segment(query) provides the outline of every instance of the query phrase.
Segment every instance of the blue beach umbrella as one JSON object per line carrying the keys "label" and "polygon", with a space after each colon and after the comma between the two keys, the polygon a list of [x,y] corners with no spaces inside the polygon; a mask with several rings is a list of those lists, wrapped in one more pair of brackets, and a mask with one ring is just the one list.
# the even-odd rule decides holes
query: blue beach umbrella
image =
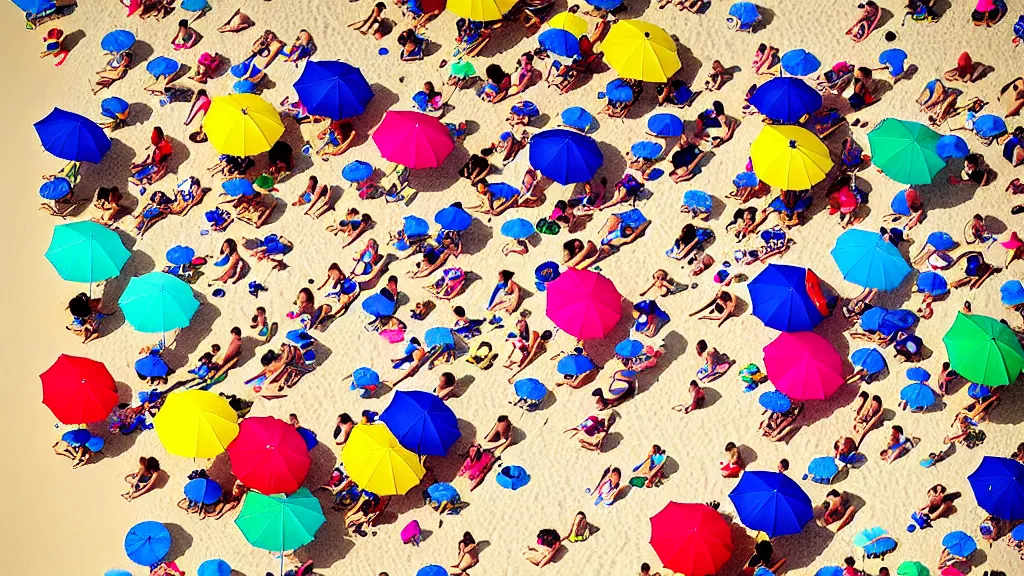
{"label": "blue beach umbrella", "polygon": [[944,277],[936,272],[930,271],[926,271],[918,276],[916,284],[919,291],[936,296],[942,295],[948,293],[948,284]]}
{"label": "blue beach umbrella", "polygon": [[870,374],[876,374],[886,369],[886,362],[884,356],[876,348],[861,348],[851,353],[851,362],[854,367],[863,369]]}
{"label": "blue beach umbrella", "polygon": [[135,361],[134,368],[138,374],[146,378],[160,378],[165,377],[170,373],[170,369],[166,362],[158,354],[151,353]]}
{"label": "blue beach umbrella", "polygon": [[377,317],[389,316],[394,313],[396,306],[395,302],[379,293],[374,293],[362,301],[361,307],[364,311],[372,316]]}
{"label": "blue beach umbrella", "polygon": [[594,116],[584,108],[577,106],[565,109],[560,115],[562,123],[583,132],[588,132],[594,122]]}
{"label": "blue beach umbrella", "polygon": [[72,191],[72,187],[70,183],[66,178],[58,177],[51,180],[45,181],[40,187],[39,194],[43,199],[50,200],[56,200],[65,197]]}
{"label": "blue beach umbrella", "polygon": [[1006,306],[1015,306],[1024,303],[1024,285],[1018,280],[1009,280],[1000,287],[1001,303]]}
{"label": "blue beach umbrella", "polygon": [[794,49],[783,54],[781,58],[781,65],[784,71],[795,76],[804,76],[809,75],[818,70],[821,64],[819,59],[809,52],[803,49]]}
{"label": "blue beach umbrella", "polygon": [[985,114],[976,119],[974,125],[974,130],[977,135],[984,138],[989,138],[1001,135],[1007,132],[1007,126],[1004,120],[999,116],[992,114]]}
{"label": "blue beach umbrella", "polygon": [[605,90],[605,97],[611,102],[628,102],[633,99],[634,93],[632,87],[622,79],[616,78],[607,84]]}
{"label": "blue beach umbrella", "polygon": [[613,10],[623,4],[623,0],[586,0],[587,3],[599,9],[609,11]]}
{"label": "blue beach umbrella", "polygon": [[204,504],[211,504],[219,500],[222,494],[222,487],[216,482],[207,478],[196,478],[187,482],[184,488],[184,495],[189,501]]}
{"label": "blue beach umbrella", "polygon": [[514,389],[517,396],[526,400],[533,401],[540,401],[545,397],[548,391],[546,387],[539,380],[532,378],[518,379],[514,384]]}
{"label": "blue beach umbrella", "polygon": [[101,40],[101,48],[107,52],[118,53],[127,50],[133,46],[136,40],[135,35],[129,31],[125,30],[119,29],[107,33]]}
{"label": "blue beach umbrella", "polygon": [[289,331],[285,334],[285,338],[291,343],[301,348],[305,349],[312,345],[315,340],[308,332],[305,328],[300,327]]}
{"label": "blue beach umbrella", "polygon": [[469,228],[472,222],[472,216],[459,205],[453,204],[437,212],[434,217],[435,223],[445,230],[458,231],[463,231]]}
{"label": "blue beach umbrella", "polygon": [[539,45],[550,53],[567,58],[576,58],[580,56],[579,41],[577,37],[565,30],[552,28],[544,31],[539,35],[538,40]]}
{"label": "blue beach umbrella", "polygon": [[98,163],[110,148],[111,143],[109,138],[95,122],[78,114],[54,108],[47,116],[33,125],[44,149],[52,155],[65,160]]}
{"label": "blue beach umbrella", "polygon": [[652,160],[659,157],[663,151],[663,146],[658,143],[650,141],[641,141],[633,144],[630,149],[631,154],[636,158],[646,160]]}
{"label": "blue beach umbrella", "polygon": [[[180,4],[180,9],[190,12],[200,12],[209,7],[207,0],[183,0]],[[228,569],[230,573],[230,568],[228,568]],[[199,576],[203,576],[201,573]]]}
{"label": "blue beach umbrella", "polygon": [[836,566],[826,566],[821,568],[816,572],[814,576],[843,576],[843,568]]}
{"label": "blue beach umbrella", "polygon": [[22,10],[31,14],[37,14],[46,10],[53,6],[53,0],[13,0],[14,4]]}
{"label": "blue beach umbrella", "polygon": [[665,113],[660,113],[652,116],[648,119],[647,128],[649,133],[655,136],[667,138],[678,137],[684,133],[684,121],[673,114]]}
{"label": "blue beach umbrella", "polygon": [[102,100],[100,105],[101,113],[104,117],[113,119],[129,110],[130,104],[125,100],[118,97],[109,97]]}
{"label": "blue beach umbrella", "polygon": [[246,178],[238,177],[227,180],[222,183],[222,187],[225,193],[230,197],[251,196],[255,193],[252,183]]}
{"label": "blue beach umbrella", "polygon": [[377,372],[367,367],[360,367],[353,371],[353,382],[357,388],[366,388],[376,386],[380,384],[380,379]]}
{"label": "blue beach umbrella", "polygon": [[908,57],[906,52],[897,48],[891,48],[880,53],[878,60],[880,64],[891,67],[891,70],[896,71],[898,76],[905,68],[905,63]]}
{"label": "blue beach umbrella", "polygon": [[730,6],[728,14],[739,20],[743,24],[747,25],[751,24],[758,19],[760,15],[756,5],[750,2],[738,2]]}
{"label": "blue beach umbrella", "polygon": [[514,239],[523,239],[533,235],[535,232],[534,224],[527,220],[522,218],[515,218],[502,224],[500,231],[506,237]]}
{"label": "blue beach umbrella", "polygon": [[432,348],[436,346],[449,347],[454,346],[454,337],[451,329],[446,327],[432,327],[425,332],[424,337],[424,342],[427,348]]}
{"label": "blue beach umbrella", "polygon": [[[210,559],[201,563],[197,570],[197,576],[230,576],[232,571],[232,570],[229,564],[223,560],[219,559]],[[182,7],[184,10],[184,3]]]}
{"label": "blue beach umbrella", "polygon": [[948,160],[954,158],[965,158],[970,152],[969,147],[966,141],[959,136],[951,134],[940,136],[936,146],[936,153],[944,160]]}
{"label": "blue beach umbrella", "polygon": [[910,271],[910,267],[897,248],[876,232],[854,229],[845,231],[838,239],[835,246],[830,253],[846,280],[865,288],[872,288],[882,290],[892,290],[899,286],[902,281]]}
{"label": "blue beach umbrella", "polygon": [[423,219],[413,215],[403,217],[403,232],[408,237],[416,237],[428,234],[429,230],[429,223]]}
{"label": "blue beach umbrella", "polygon": [[347,181],[351,183],[361,182],[372,175],[374,171],[374,167],[370,164],[364,161],[355,160],[349,163],[342,170],[342,177]]}
{"label": "blue beach umbrella", "polygon": [[165,257],[168,262],[173,265],[183,265],[191,262],[195,256],[195,250],[189,246],[177,245],[167,250]]}
{"label": "blue beach umbrella", "polygon": [[822,95],[801,79],[792,77],[777,77],[766,82],[757,88],[748,102],[769,119],[784,123],[791,124],[798,122],[802,117],[818,110],[822,105]]}
{"label": "blue beach umbrella", "polygon": [[580,354],[570,354],[561,358],[555,367],[559,373],[564,375],[575,376],[581,375],[593,370],[596,366],[592,360],[587,356]]}
{"label": "blue beach umbrella", "polygon": [[150,566],[159,562],[164,558],[170,549],[171,543],[171,536],[167,528],[161,523],[154,521],[144,521],[133,526],[126,535],[124,545],[128,558],[137,564],[144,566]]}
{"label": "blue beach umbrella", "polygon": [[1015,540],[1020,541],[1024,541],[1024,524],[1020,524],[1014,528],[1011,532],[1011,537]]}
{"label": "blue beach umbrella", "polygon": [[644,344],[636,340],[631,339],[627,339],[618,343],[615,347],[615,354],[626,359],[637,357],[644,349]]}
{"label": "blue beach umbrella", "polygon": [[971,383],[968,387],[968,394],[970,398],[975,399],[979,399],[987,397],[991,394],[991,389],[987,386],[975,383]]}
{"label": "blue beach umbrella", "polygon": [[255,93],[257,87],[256,83],[255,83],[250,80],[239,80],[232,84],[232,89],[234,93],[241,94],[251,94]]}
{"label": "blue beach umbrella", "polygon": [[978,547],[976,541],[964,531],[954,531],[945,535],[941,542],[944,548],[952,554],[961,558],[966,558],[972,554]]}
{"label": "blue beach umbrella", "polygon": [[389,404],[380,415],[381,419],[403,447],[421,456],[444,456],[461,436],[455,414],[439,397],[432,393],[421,391],[396,391]]}
{"label": "blue beach umbrella", "polygon": [[907,370],[905,374],[908,380],[912,382],[927,382],[931,377],[930,373],[922,367],[912,367]]}
{"label": "blue beach umbrella", "polygon": [[810,498],[796,482],[787,476],[778,472],[756,471],[747,471],[741,477],[739,482],[729,495],[740,520],[747,528],[764,532],[769,538],[802,532],[804,525],[814,517]]}
{"label": "blue beach umbrella", "polygon": [[519,466],[512,465],[508,466],[503,466],[496,476],[496,482],[502,487],[513,491],[523,487],[529,483],[530,477],[526,470]]}
{"label": "blue beach umbrella", "polygon": [[927,385],[921,382],[917,382],[906,386],[901,390],[900,395],[901,400],[907,403],[910,408],[914,410],[919,410],[927,408],[933,405],[936,399],[936,393]]}
{"label": "blue beach umbrella", "polygon": [[761,406],[767,410],[778,413],[784,412],[790,409],[792,405],[791,401],[784,393],[774,390],[762,393],[759,397],[758,401]]}
{"label": "blue beach umbrella", "polygon": [[293,86],[299,99],[311,115],[324,116],[336,120],[356,117],[363,113],[374,95],[371,87],[358,68],[341,61],[308,61],[298,79],[294,82]]}
{"label": "blue beach umbrella", "polygon": [[[111,569],[104,572],[102,576],[133,576],[129,571],[117,569]],[[25,0],[19,0],[22,1],[27,1]],[[31,1],[37,1],[33,0]],[[44,1],[40,0],[38,1]]]}
{"label": "blue beach umbrella", "polygon": [[529,157],[530,165],[552,180],[563,185],[589,181],[603,164],[603,155],[596,142],[590,137],[575,131],[556,128],[540,132],[531,139]]}
{"label": "blue beach umbrella", "polygon": [[435,502],[442,502],[451,501],[460,495],[457,490],[451,483],[438,482],[429,486],[426,491],[429,498]]}
{"label": "blue beach umbrella", "polygon": [[61,440],[73,447],[77,447],[87,443],[92,437],[91,433],[87,430],[83,428],[67,431],[61,436]]}
{"label": "blue beach umbrella", "polygon": [[1014,459],[991,456],[985,456],[979,466],[968,478],[978,505],[989,514],[1006,521],[1024,520],[1024,465]]}
{"label": "blue beach umbrella", "polygon": [[807,268],[772,263],[766,266],[748,285],[754,315],[768,327],[787,332],[810,331],[824,319],[807,290]]}
{"label": "blue beach umbrella", "polygon": [[681,204],[692,211],[708,213],[712,210],[713,203],[713,199],[708,193],[698,190],[689,190],[684,193]]}
{"label": "blue beach umbrella", "polygon": [[937,250],[949,250],[956,246],[956,242],[950,234],[942,231],[936,231],[929,234],[926,239],[926,244],[931,246]]}
{"label": "blue beach umbrella", "polygon": [[745,171],[740,173],[734,178],[733,183],[737,188],[749,187],[753,187],[758,185],[760,181],[755,172],[749,171]]}
{"label": "blue beach umbrella", "polygon": [[840,471],[834,457],[828,456],[823,456],[812,459],[808,466],[807,474],[815,479],[830,480]]}
{"label": "blue beach umbrella", "polygon": [[896,548],[897,544],[895,540],[890,536],[887,531],[880,527],[874,527],[860,532],[853,538],[853,545],[863,548],[865,554],[872,557],[875,557],[889,553]]}
{"label": "blue beach umbrella", "polygon": [[156,77],[167,76],[175,74],[180,68],[180,64],[175,60],[165,56],[160,56],[148,62],[146,68],[147,72]]}
{"label": "blue beach umbrella", "polygon": [[447,570],[443,567],[438,565],[428,565],[421,568],[417,571],[415,576],[447,576],[448,574]]}

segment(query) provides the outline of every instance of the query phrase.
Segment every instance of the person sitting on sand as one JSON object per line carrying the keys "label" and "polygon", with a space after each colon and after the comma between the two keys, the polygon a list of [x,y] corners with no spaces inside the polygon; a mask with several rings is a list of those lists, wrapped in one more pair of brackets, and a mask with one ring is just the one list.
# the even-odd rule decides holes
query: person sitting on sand
{"label": "person sitting on sand", "polygon": [[[851,108],[855,111],[859,111],[871,105],[877,101],[877,96],[874,90],[874,83],[871,69],[866,67],[858,67],[854,73],[853,80],[853,91],[849,97],[848,102]],[[859,126],[866,127],[866,123],[860,124],[855,120],[852,126]]]}
{"label": "person sitting on sand", "polygon": [[523,553],[523,557],[536,566],[541,568],[551,562],[560,546],[561,538],[557,531],[553,529],[543,529],[538,532],[535,546],[530,544]]}
{"label": "person sitting on sand", "polygon": [[250,28],[256,24],[250,17],[243,13],[242,13],[240,9],[237,9],[222,26],[218,27],[217,31],[221,33],[235,33],[243,31]]}
{"label": "person sitting on sand", "polygon": [[94,73],[99,77],[94,86],[93,93],[97,94],[102,90],[106,88],[110,88],[114,83],[124,78],[131,66],[135,56],[128,50],[119,53],[105,65],[103,69]]}
{"label": "person sitting on sand", "polygon": [[236,480],[230,493],[223,496],[220,501],[213,505],[204,507],[200,515],[202,519],[208,518],[219,519],[223,517],[226,513],[237,508],[241,505],[243,500],[249,489],[240,481]]}
{"label": "person sitting on sand", "polygon": [[735,362],[726,356],[707,344],[705,340],[701,339],[695,344],[695,352],[704,362],[703,366],[697,370],[697,378],[700,382],[705,383],[715,380],[725,374]]}
{"label": "person sitting on sand", "polygon": [[127,180],[137,186],[141,187],[150,185],[160,180],[168,173],[168,163],[173,151],[171,143],[160,127],[154,127],[151,136],[151,152],[141,162],[133,163],[131,167],[132,176]]}
{"label": "person sitting on sand", "polygon": [[318,149],[316,153],[322,160],[327,161],[328,157],[340,155],[350,148],[356,139],[357,134],[351,121],[343,119],[333,121],[329,126],[320,131],[317,135],[317,139],[324,142],[322,146]]}
{"label": "person sitting on sand", "polygon": [[519,305],[522,296],[520,286],[512,280],[514,273],[507,270],[501,270],[498,275],[498,281],[491,295],[486,308],[489,312],[496,313],[502,312],[512,314]]}
{"label": "person sitting on sand", "polygon": [[514,443],[513,434],[514,428],[507,415],[500,415],[493,426],[483,438],[483,442],[482,447],[492,453],[495,458],[500,458],[503,452]]}
{"label": "person sitting on sand", "polygon": [[383,19],[383,14],[387,5],[383,2],[377,2],[371,9],[369,14],[365,18],[348,23],[347,27],[355,30],[364,36],[372,33],[376,36],[377,32],[381,26]]}
{"label": "person sitting on sand", "polygon": [[699,141],[710,140],[712,147],[717,148],[729,141],[733,136],[737,127],[738,123],[727,116],[722,102],[716,100],[712,104],[712,108],[700,113],[695,121],[694,138]]}
{"label": "person sitting on sand", "polygon": [[927,514],[929,520],[934,521],[950,515],[954,510],[953,504],[962,494],[958,492],[948,492],[946,487],[941,484],[936,484],[927,491],[927,504],[918,509],[918,513]]}
{"label": "person sitting on sand", "polygon": [[691,380],[688,387],[688,391],[690,395],[690,400],[688,404],[681,404],[673,406],[672,409],[677,412],[681,411],[685,413],[689,413],[704,406],[706,399],[706,394],[703,388],[698,384],[696,380]]}
{"label": "person sitting on sand", "polygon": [[733,442],[728,442],[725,446],[725,459],[719,462],[721,473],[724,478],[738,478],[743,469],[744,464],[737,445]]}
{"label": "person sitting on sand", "polygon": [[764,437],[773,442],[783,440],[790,432],[794,432],[799,427],[794,424],[802,412],[803,407],[803,403],[799,402],[792,402],[790,408],[782,412],[769,412],[761,422],[758,427]]}
{"label": "person sitting on sand", "polygon": [[1001,87],[998,100],[1004,107],[1004,117],[1008,118],[1019,114],[1024,107],[1024,77],[1018,77]]}
{"label": "person sitting on sand", "polygon": [[490,470],[496,458],[492,453],[486,450],[477,442],[470,446],[466,459],[457,474],[458,477],[464,477],[471,482],[470,487],[470,491],[475,490],[483,481],[487,474]]}
{"label": "person sitting on sand", "polygon": [[159,461],[153,457],[141,457],[139,460],[139,467],[137,471],[128,475],[123,479],[132,487],[128,491],[120,496],[129,501],[137,498],[149,492],[155,487],[158,475],[160,474],[161,470]]}
{"label": "person sitting on sand", "polygon": [[574,517],[571,527],[566,536],[562,540],[566,540],[573,543],[586,541],[591,536],[591,528],[583,511],[578,511]]}
{"label": "person sitting on sand", "polygon": [[91,220],[109,227],[115,223],[122,208],[119,203],[124,199],[117,185],[109,188],[100,186],[97,190],[93,206],[100,211],[100,215]]}
{"label": "person sitting on sand", "polygon": [[757,48],[750,68],[759,76],[767,75],[770,76],[777,76],[781,68],[781,63],[778,48],[761,43]]}
{"label": "person sitting on sand", "polygon": [[881,420],[883,413],[883,406],[881,396],[875,395],[870,397],[866,391],[862,391],[858,396],[858,401],[854,407],[853,414],[852,431],[856,444],[860,445],[867,433],[877,425]]}
{"label": "person sitting on sand", "polygon": [[880,452],[880,458],[889,463],[894,461],[907,452],[913,447],[913,440],[905,435],[902,427],[898,425],[893,425],[887,445],[887,447]]}
{"label": "person sitting on sand", "polygon": [[237,243],[234,239],[228,238],[222,244],[220,250],[220,258],[214,262],[214,266],[224,268],[223,274],[210,282],[229,283],[236,284],[243,278],[244,274],[248,268],[248,264],[241,256]]}
{"label": "person sitting on sand", "polygon": [[[717,321],[717,326],[721,327],[727,319],[734,315],[737,301],[737,299],[728,292],[723,285],[716,293],[711,300],[693,312],[688,315],[692,317],[708,309],[708,313],[698,317],[699,320],[708,320]],[[725,283],[729,282],[728,278]]]}
{"label": "person sitting on sand", "polygon": [[594,506],[602,505],[607,506],[613,505],[618,497],[621,496],[625,488],[621,481],[621,470],[616,467],[606,468],[598,482],[594,488],[589,490],[588,493],[595,497]]}
{"label": "person sitting on sand", "polygon": [[449,566],[456,571],[450,574],[469,574],[465,571],[479,563],[479,551],[476,541],[470,532],[466,531],[461,539],[458,543],[458,556],[456,562]]}
{"label": "person sitting on sand", "polygon": [[676,282],[670,277],[667,271],[659,268],[652,276],[652,282],[645,290],[640,293],[641,297],[645,296],[650,290],[657,289],[658,295],[664,297],[674,293],[679,289]]}
{"label": "person sitting on sand", "polygon": [[972,184],[980,187],[985,186],[992,180],[992,173],[984,163],[980,154],[973,153],[967,155],[964,159],[963,168],[958,178],[955,174],[950,174],[947,180],[949,184],[953,185],[964,184]]}
{"label": "person sitting on sand", "polygon": [[987,68],[983,63],[973,61],[968,52],[963,52],[958,56],[956,67],[943,73],[943,78],[949,82],[962,82],[970,84],[975,82],[982,78]]}
{"label": "person sitting on sand", "polygon": [[180,50],[190,49],[198,43],[201,37],[194,29],[190,27],[188,19],[180,19],[177,25],[178,29],[175,35],[171,40],[171,44],[175,51]]}
{"label": "person sitting on sand", "polygon": [[286,62],[294,63],[297,67],[301,61],[310,57],[316,50],[316,46],[311,35],[306,29],[302,29],[298,34],[293,44],[282,52],[286,57]]}
{"label": "person sitting on sand", "polygon": [[[633,471],[638,473],[638,477],[644,480],[644,488],[651,488],[659,485],[664,478],[664,472],[663,470],[666,459],[666,451],[655,443],[649,451],[644,461],[639,464]],[[632,484],[634,479],[630,479],[630,484]]]}
{"label": "person sitting on sand", "polygon": [[838,523],[833,529],[834,532],[838,532],[852,521],[857,510],[857,508],[850,503],[848,495],[833,489],[827,493],[825,501],[820,507],[824,510],[822,516],[817,522],[819,526],[829,526]]}
{"label": "person sitting on sand", "polygon": [[956,264],[962,257],[966,262],[963,276],[949,282],[949,287],[955,289],[966,286],[971,290],[978,288],[992,275],[1001,272],[1002,268],[996,267],[986,262],[982,252],[972,250],[960,254],[950,267]]}

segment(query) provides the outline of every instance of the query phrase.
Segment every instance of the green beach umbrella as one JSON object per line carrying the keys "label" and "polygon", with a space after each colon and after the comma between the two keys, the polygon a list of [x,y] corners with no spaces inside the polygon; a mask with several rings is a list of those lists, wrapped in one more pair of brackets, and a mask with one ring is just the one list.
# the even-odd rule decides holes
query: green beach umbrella
{"label": "green beach umbrella", "polygon": [[97,223],[90,221],[83,221],[54,226],[51,241],[45,256],[64,280],[76,282],[94,283],[117,276],[130,256],[130,252],[126,249],[117,233]]}
{"label": "green beach umbrella", "polygon": [[1024,367],[1024,352],[1013,331],[1009,327],[990,317],[974,314],[964,314],[960,312],[943,338],[951,366],[955,370],[968,381],[991,387],[1005,385],[1013,382]]}
{"label": "green beach umbrella", "polygon": [[897,567],[897,576],[929,576],[929,569],[921,563],[917,561],[904,561]]}
{"label": "green beach umbrella", "polygon": [[163,272],[152,272],[141,276],[132,278],[118,302],[128,322],[139,332],[152,333],[163,333],[188,326],[193,315],[201,304],[193,295],[192,289],[188,284],[174,276]]}
{"label": "green beach umbrella", "polygon": [[868,134],[873,163],[889,177],[898,182],[910,185],[931,183],[935,175],[946,166],[946,162],[935,152],[940,135],[929,127],[916,122],[889,118],[884,120]]}
{"label": "green beach umbrella", "polygon": [[325,521],[319,500],[309,492],[308,488],[303,487],[288,497],[282,494],[266,495],[252,490],[248,493],[235,523],[250,544],[261,549],[281,552],[295,549],[312,541],[316,532]]}

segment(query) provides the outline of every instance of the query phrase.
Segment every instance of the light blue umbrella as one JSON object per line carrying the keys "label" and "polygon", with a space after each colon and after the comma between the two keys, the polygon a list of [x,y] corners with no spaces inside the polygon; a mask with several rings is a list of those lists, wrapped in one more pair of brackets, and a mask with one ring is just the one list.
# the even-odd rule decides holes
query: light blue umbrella
{"label": "light blue umbrella", "polygon": [[942,159],[947,160],[954,158],[965,158],[970,152],[969,147],[966,141],[959,136],[951,134],[940,136],[936,146],[936,152]]}
{"label": "light blue umbrella", "polygon": [[860,532],[853,538],[852,545],[864,548],[865,553],[873,556],[887,553],[896,548],[896,541],[890,537],[887,531],[880,527],[873,527]]}
{"label": "light blue umbrella", "polygon": [[380,379],[377,372],[367,367],[359,367],[353,373],[353,381],[356,387],[361,388],[365,388],[380,385]]}
{"label": "light blue umbrella", "polygon": [[520,398],[531,401],[540,401],[545,397],[548,391],[546,387],[539,380],[532,378],[518,379],[514,384],[514,388],[515,392]]}
{"label": "light blue umbrella", "polygon": [[523,218],[516,218],[502,223],[501,230],[502,235],[514,239],[523,239],[533,235],[536,231],[533,223]]}
{"label": "light blue umbrella", "polygon": [[762,393],[759,397],[758,401],[761,406],[767,410],[778,413],[784,412],[790,409],[792,405],[791,399],[783,393],[775,390]]}
{"label": "light blue umbrella", "polygon": [[618,343],[615,347],[615,353],[619,356],[627,359],[636,357],[643,351],[644,347],[643,343],[632,339],[627,339]]}
{"label": "light blue umbrella", "polygon": [[962,558],[966,558],[972,554],[978,547],[976,542],[968,533],[961,531],[954,531],[945,535],[941,542],[943,546],[947,550],[953,555]]}
{"label": "light blue umbrella", "polygon": [[910,267],[897,248],[876,232],[854,229],[850,229],[843,233],[837,240],[831,254],[839,269],[846,280],[863,287],[884,290],[892,290],[899,286],[902,281],[910,271]]}
{"label": "light blue umbrella", "polygon": [[594,369],[596,366],[592,360],[588,356],[581,354],[569,354],[560,359],[556,367],[557,371],[562,375],[577,376],[586,373]]}
{"label": "light blue umbrella", "polygon": [[[232,570],[229,564],[223,560],[219,559],[209,559],[200,564],[197,570],[197,576],[230,576],[232,571]],[[183,4],[181,8],[185,8]]]}
{"label": "light blue umbrella", "polygon": [[698,190],[689,190],[684,193],[682,201],[682,205],[688,208],[692,211],[700,213],[710,213],[713,205],[713,199],[708,193]]}
{"label": "light blue umbrella", "polygon": [[432,348],[436,346],[446,347],[450,347],[454,346],[454,337],[451,329],[446,327],[432,327],[425,332],[424,337],[424,342],[427,348]]}
{"label": "light blue umbrella", "polygon": [[646,160],[652,160],[659,157],[663,151],[663,146],[658,143],[650,141],[641,141],[633,144],[630,150],[632,155],[636,158]]}
{"label": "light blue umbrella", "polygon": [[167,76],[175,74],[180,69],[180,64],[175,60],[165,56],[159,56],[148,63],[146,67],[147,72],[156,77]]}
{"label": "light blue umbrella", "polygon": [[977,135],[983,138],[989,138],[1001,135],[1007,133],[1007,126],[1004,120],[999,116],[992,114],[985,114],[976,119],[974,125],[974,130]]}
{"label": "light blue umbrella", "polygon": [[588,132],[594,122],[594,116],[582,107],[575,106],[565,109],[561,114],[561,119],[563,124],[584,132]]}
{"label": "light blue umbrella", "polygon": [[354,183],[364,180],[372,175],[374,171],[374,167],[367,162],[356,160],[346,165],[342,170],[342,176],[347,182]]}
{"label": "light blue umbrella", "polygon": [[835,458],[830,456],[823,456],[812,459],[808,466],[807,475],[815,481],[829,481],[837,475],[839,471]]}
{"label": "light blue umbrella", "polygon": [[910,408],[914,410],[921,410],[929,407],[933,405],[936,399],[936,394],[929,386],[921,382],[917,382],[906,386],[901,390],[900,395],[901,400],[907,403]]}
{"label": "light blue umbrella", "polygon": [[1016,306],[1024,303],[1024,285],[1018,280],[1009,280],[1000,287],[1001,303],[1006,306]]}
{"label": "light blue umbrella", "polygon": [[933,271],[927,271],[920,274],[916,282],[916,285],[919,291],[936,296],[942,295],[948,293],[948,284],[944,277]]}
{"label": "light blue umbrella", "polygon": [[129,49],[134,45],[136,38],[134,34],[126,30],[114,30],[106,34],[101,40],[101,48],[107,52],[118,53]]}
{"label": "light blue umbrella", "polygon": [[[183,0],[180,4],[181,9],[190,12],[201,12],[209,7],[207,0]],[[199,576],[203,576],[201,573]]]}
{"label": "light blue umbrella", "polygon": [[863,369],[870,374],[876,374],[882,371],[886,368],[886,362],[884,356],[876,348],[862,348],[855,351],[851,354],[851,362],[855,367]]}
{"label": "light blue umbrella", "polygon": [[681,136],[684,132],[684,121],[673,114],[667,113],[659,113],[650,117],[647,124],[648,132],[655,136],[660,137],[668,138]]}
{"label": "light blue umbrella", "polygon": [[138,331],[146,333],[164,333],[188,326],[192,317],[200,305],[189,285],[176,277],[162,272],[152,272],[132,279],[118,301],[127,321]]}
{"label": "light blue umbrella", "polygon": [[781,65],[784,71],[795,76],[805,76],[813,73],[818,70],[821,64],[818,58],[809,52],[803,49],[794,49],[783,54],[781,58]]}

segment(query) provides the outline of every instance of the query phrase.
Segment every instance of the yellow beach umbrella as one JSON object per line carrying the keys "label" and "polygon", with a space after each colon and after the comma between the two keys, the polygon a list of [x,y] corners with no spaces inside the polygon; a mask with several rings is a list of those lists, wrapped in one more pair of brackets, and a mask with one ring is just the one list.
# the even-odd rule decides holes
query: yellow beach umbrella
{"label": "yellow beach umbrella", "polygon": [[191,390],[169,394],[163,406],[154,419],[154,426],[161,442],[169,453],[191,458],[211,458],[225,451],[226,447],[239,434],[238,416],[226,399],[214,393],[200,390]]}
{"label": "yellow beach umbrella", "polygon": [[480,22],[485,22],[501,20],[505,14],[516,4],[517,0],[449,0],[447,3],[447,8],[458,16]]}
{"label": "yellow beach umbrella", "polygon": [[360,424],[354,428],[342,451],[341,458],[345,470],[359,487],[382,496],[403,494],[418,484],[424,475],[425,471],[416,454],[402,447],[385,424],[367,425]]}
{"label": "yellow beach umbrella", "polygon": [[618,74],[621,78],[655,82],[666,82],[681,66],[674,41],[669,34],[659,27],[640,20],[623,20],[614,24],[601,46],[606,61]]}
{"label": "yellow beach umbrella", "polygon": [[548,26],[552,29],[559,29],[564,30],[570,33],[577,38],[588,33],[588,23],[582,18],[573,13],[567,12],[562,12],[554,16],[548,20]]}
{"label": "yellow beach umbrella", "polygon": [[806,190],[823,180],[833,164],[826,146],[815,134],[801,127],[789,125],[767,125],[751,145],[750,154],[754,170],[758,178],[771,186],[787,190]]}
{"label": "yellow beach umbrella", "polygon": [[202,123],[210,142],[219,153],[235,156],[252,156],[269,150],[285,131],[279,114],[272,105],[258,96],[250,94],[233,94],[214,98]]}

